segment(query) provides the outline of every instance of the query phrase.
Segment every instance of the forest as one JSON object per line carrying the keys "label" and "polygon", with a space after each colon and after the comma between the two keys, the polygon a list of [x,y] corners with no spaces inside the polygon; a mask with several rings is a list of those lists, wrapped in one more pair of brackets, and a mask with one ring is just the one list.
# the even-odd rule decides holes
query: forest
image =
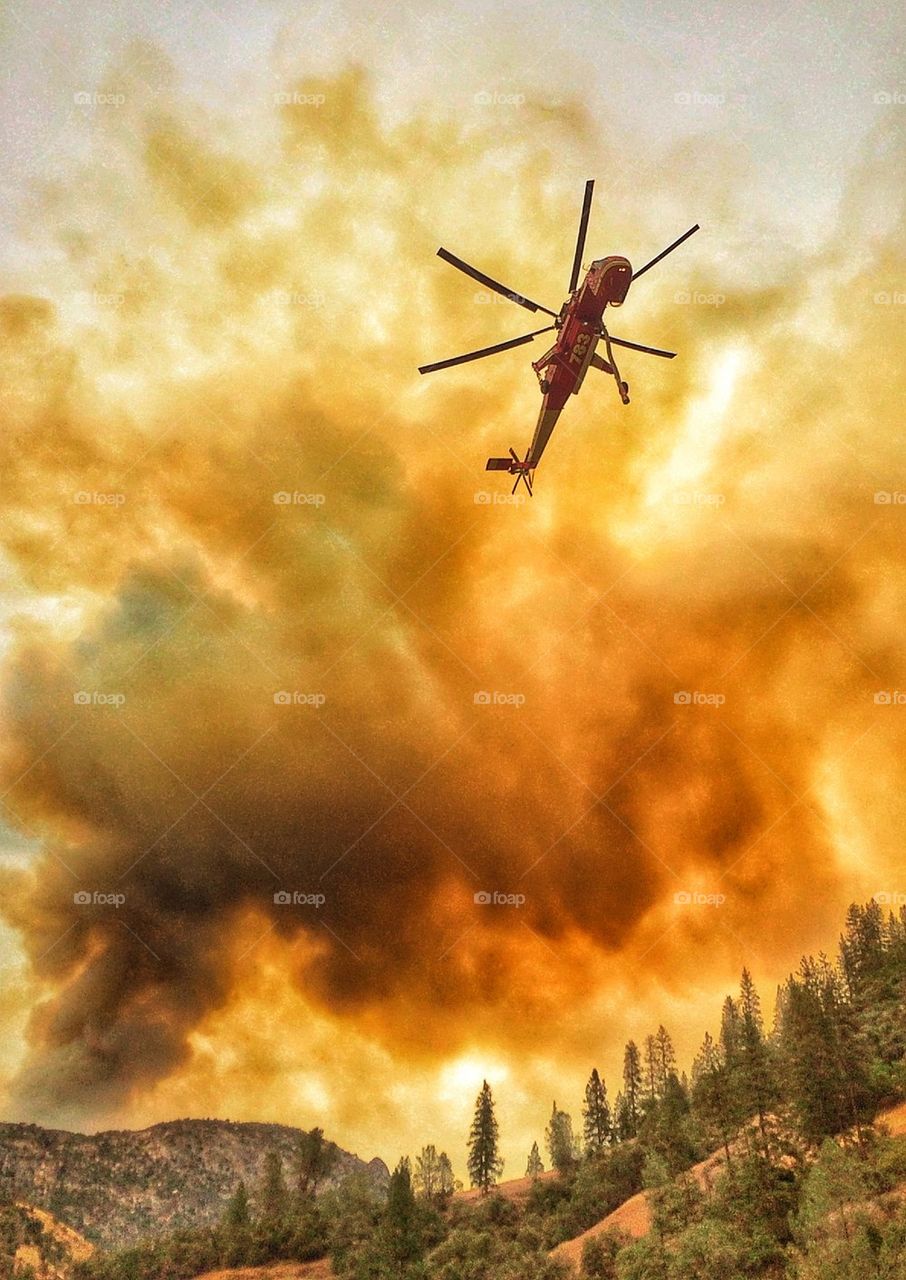
{"label": "forest", "polygon": [[[770,1028],[750,973],[743,969],[737,994],[727,995],[694,1060],[681,1070],[668,1029],[660,1025],[642,1044],[626,1043],[620,1085],[612,1101],[605,1081],[593,1067],[575,1115],[553,1102],[546,1130],[527,1152],[524,1183],[501,1184],[500,1138],[492,1089],[483,1082],[465,1144],[471,1196],[457,1183],[449,1155],[430,1144],[399,1162],[384,1187],[358,1173],[337,1182],[330,1179],[334,1149],[318,1128],[303,1134],[291,1163],[269,1151],[256,1186],[237,1185],[217,1224],[94,1256],[73,1265],[73,1280],[186,1280],[211,1270],[326,1258],[342,1280],[558,1280],[575,1272],[556,1248],[594,1227],[577,1257],[583,1275],[599,1280],[727,1280],[756,1276],[769,1280],[902,1280],[906,1275],[906,1139],[878,1120],[906,1099],[906,907],[894,915],[873,901],[849,907],[835,957],[807,955],[778,991]],[[608,1215],[644,1191],[647,1230],[633,1234],[605,1224]]]}

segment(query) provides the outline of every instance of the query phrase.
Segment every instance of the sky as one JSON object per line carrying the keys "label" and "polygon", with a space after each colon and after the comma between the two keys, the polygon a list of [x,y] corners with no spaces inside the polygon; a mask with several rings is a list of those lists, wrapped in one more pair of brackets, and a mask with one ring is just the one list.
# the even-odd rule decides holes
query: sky
{"label": "sky", "polygon": [[[466,1132],[483,1078],[494,1088],[507,1174],[518,1176],[555,1100],[577,1117],[593,1065],[617,1094],[624,1042],[668,1026],[685,1068],[748,964],[769,1013],[774,991],[806,950],[832,950],[849,901],[904,899],[904,457],[903,16],[898,6],[789,5],[436,5],[12,4],[3,11],[0,352],[1,467],[0,1090],[5,1118],[89,1130],[196,1115],[321,1125],[342,1147],[392,1163],[434,1141],[464,1174]],[[420,379],[417,366],[526,332],[531,322],[435,257],[440,243],[555,310],[564,299],[584,181],[597,179],[585,258],[625,253],[637,267],[697,221],[702,230],[633,287],[612,331],[680,353],[671,363],[625,353],[630,406],[593,370],[561,420],[537,473],[534,499],[509,502],[507,478],[484,473],[487,454],[527,447],[539,406],[529,347]]]}

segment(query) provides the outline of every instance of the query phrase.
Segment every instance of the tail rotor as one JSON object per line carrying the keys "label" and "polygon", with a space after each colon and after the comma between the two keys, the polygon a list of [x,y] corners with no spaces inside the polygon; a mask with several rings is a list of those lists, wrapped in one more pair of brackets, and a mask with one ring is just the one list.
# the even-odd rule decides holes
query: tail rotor
{"label": "tail rotor", "polygon": [[489,458],[486,465],[486,471],[504,471],[516,477],[511,493],[515,494],[520,482],[524,483],[529,496],[533,496],[532,476],[534,469],[534,465],[530,460],[531,446],[522,460],[512,446],[509,451],[509,457]]}
{"label": "tail rotor", "polygon": [[512,446],[509,451],[512,459],[510,473],[515,474],[516,478],[510,494],[515,494],[520,482],[524,482],[529,497],[533,496],[532,479],[533,468],[529,462],[531,450],[527,451],[525,459],[520,459]]}

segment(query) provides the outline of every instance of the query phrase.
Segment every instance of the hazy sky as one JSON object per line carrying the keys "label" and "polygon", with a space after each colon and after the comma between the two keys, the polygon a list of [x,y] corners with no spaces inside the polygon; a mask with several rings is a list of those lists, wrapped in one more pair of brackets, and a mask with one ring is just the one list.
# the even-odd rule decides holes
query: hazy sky
{"label": "hazy sky", "polygon": [[[901,7],[600,5],[432,6],[145,4],[31,6],[14,1],[4,12],[1,341],[3,514],[2,1003],[6,1117],[91,1128],[192,1114],[322,1125],[341,1145],[391,1161],[433,1140],[462,1168],[471,1107],[485,1075],[497,1091],[507,1173],[519,1174],[555,1098],[577,1117],[585,1079],[597,1064],[615,1096],[624,1041],[668,1025],[687,1063],[747,962],[767,1001],[804,949],[830,948],[850,899],[903,894],[904,606],[903,119]],[[631,407],[592,374],[552,438],[530,504],[495,503],[507,482],[482,471],[487,454],[528,443],[539,400],[526,349],[420,380],[417,365],[528,331],[525,314],[484,294],[433,256],[440,242],[554,308],[563,300],[585,178],[598,179],[586,258],[624,251],[638,266],[697,220],[703,230],[633,288],[613,330],[681,353],[669,363],[626,354]]]}

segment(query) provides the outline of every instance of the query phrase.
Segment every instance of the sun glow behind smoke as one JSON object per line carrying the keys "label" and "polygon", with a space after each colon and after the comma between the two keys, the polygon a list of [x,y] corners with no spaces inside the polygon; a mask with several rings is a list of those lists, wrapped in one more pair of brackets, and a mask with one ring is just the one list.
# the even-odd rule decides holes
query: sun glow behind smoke
{"label": "sun glow behind smoke", "polygon": [[733,417],[734,396],[739,379],[745,375],[745,353],[733,344],[729,349],[715,351],[712,356],[713,366],[706,374],[705,385],[691,396],[679,423],[675,442],[663,463],[651,469],[646,481],[640,516],[622,527],[622,535],[629,545],[673,532],[681,535],[688,523],[681,508],[700,504],[705,497],[725,498],[709,492],[715,456],[723,443],[739,428]]}

